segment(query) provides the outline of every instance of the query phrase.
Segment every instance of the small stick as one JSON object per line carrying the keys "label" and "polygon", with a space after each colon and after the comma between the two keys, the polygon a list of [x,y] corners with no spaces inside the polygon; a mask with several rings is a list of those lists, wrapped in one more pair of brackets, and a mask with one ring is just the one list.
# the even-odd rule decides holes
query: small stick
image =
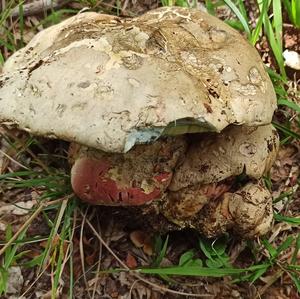
{"label": "small stick", "polygon": [[[23,5],[23,16],[28,16],[37,14],[46,11],[50,9],[54,9],[58,8],[64,4],[65,4],[69,1],[67,0],[35,0],[35,1]],[[12,18],[18,17],[20,13],[19,8],[19,6],[16,6],[16,7],[12,9],[10,14]]]}

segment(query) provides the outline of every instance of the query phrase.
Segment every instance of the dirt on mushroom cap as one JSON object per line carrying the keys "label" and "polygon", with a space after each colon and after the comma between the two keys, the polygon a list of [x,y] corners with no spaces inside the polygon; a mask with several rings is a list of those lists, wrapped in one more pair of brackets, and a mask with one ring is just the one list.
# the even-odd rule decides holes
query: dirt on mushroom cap
{"label": "dirt on mushroom cap", "polygon": [[251,125],[261,125],[269,123],[276,105],[275,93],[258,54],[241,35],[219,20],[200,11],[181,8],[161,8],[134,19],[125,19],[92,13],[80,14],[41,32],[23,49],[14,54],[8,61],[1,76],[0,103],[0,123],[13,124],[35,134],[72,141],[109,152],[123,152],[128,150],[136,143],[143,143],[152,140],[165,133],[173,135],[198,131],[220,131],[232,123]]}

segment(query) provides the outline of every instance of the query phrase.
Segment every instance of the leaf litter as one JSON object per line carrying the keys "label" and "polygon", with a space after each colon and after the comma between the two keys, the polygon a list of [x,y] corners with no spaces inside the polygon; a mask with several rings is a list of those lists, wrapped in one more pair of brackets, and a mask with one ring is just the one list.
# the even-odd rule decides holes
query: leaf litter
{"label": "leaf litter", "polygon": [[[121,266],[105,247],[86,223],[81,234],[80,227],[84,218],[78,210],[86,207],[78,204],[72,217],[73,225],[70,229],[73,235],[70,267],[64,267],[59,279],[55,297],[67,298],[70,275],[74,275],[73,290],[73,298],[171,298],[189,298],[181,293],[210,295],[210,298],[255,298],[260,294],[265,298],[299,298],[295,289],[292,278],[288,272],[278,272],[284,263],[293,259],[296,264],[300,262],[300,253],[295,251],[295,246],[290,246],[279,253],[277,263],[252,284],[249,279],[234,285],[231,278],[145,276],[150,285],[125,271],[113,271]],[[198,244],[199,236],[192,231],[187,231],[170,233],[168,242],[163,256],[159,259],[159,255],[163,250],[166,236],[153,236],[150,255],[145,248],[145,244],[137,246],[137,242],[132,242],[132,235],[138,230],[141,234],[148,235],[148,231],[140,231],[139,224],[129,223],[126,213],[101,207],[91,207],[88,218],[110,248],[129,268],[150,267],[158,260],[160,266],[177,266],[182,255],[191,250],[196,250],[192,259],[210,260],[212,254],[201,251]],[[58,264],[56,257],[58,248],[62,243],[62,255],[67,252],[68,241],[61,242],[61,230],[54,236],[50,257],[42,274],[37,281],[37,267],[40,263],[39,259],[47,246],[47,238],[56,216],[56,205],[32,220],[22,245],[19,249],[20,256],[12,261],[9,273],[7,294],[4,298],[50,298],[54,296],[51,288],[56,273],[49,268]],[[24,171],[29,166],[42,175],[44,169],[53,168],[67,169],[66,156],[62,157],[66,152],[66,144],[54,141],[39,141],[43,146],[36,145],[27,145],[28,135],[17,131],[0,128],[0,164],[1,174]],[[299,188],[300,142],[298,138],[282,145],[276,162],[270,174],[275,211],[285,219],[300,218],[300,192]],[[6,181],[0,182],[0,238],[4,243],[9,226],[15,233],[29,217],[46,188],[43,186],[16,188]],[[244,267],[270,259],[270,251],[263,246],[261,240],[256,240],[249,244],[244,241],[233,238],[225,242],[225,259],[233,265]],[[152,0],[142,1],[127,0],[98,2],[86,1],[69,1],[60,9],[79,10],[89,6],[106,12],[128,16],[136,15],[157,7],[159,2]],[[33,35],[51,23],[67,17],[71,12],[50,13],[46,15],[44,11],[24,18],[24,28],[20,28],[20,24],[8,18],[5,29],[14,32],[13,48],[19,47],[29,41]],[[270,245],[278,248],[288,237],[296,238],[300,233],[299,226],[285,221],[276,221],[267,239]],[[299,133],[299,114],[287,107],[280,106],[274,118],[281,123],[290,122],[292,130]],[[285,49],[299,51],[299,31],[285,23],[283,39]],[[256,46],[266,64],[276,69],[276,64],[267,41],[263,36]],[[288,87],[289,99],[299,104],[298,75],[293,69],[289,75]],[[250,21],[254,25],[257,13],[250,1],[245,1],[246,7],[250,12]],[[218,11],[221,18],[232,18],[232,12],[223,6]],[[61,156],[58,163],[48,158],[49,154]],[[13,52],[2,46],[5,59]],[[43,147],[50,148],[49,153],[42,151]],[[220,255],[214,255],[213,262],[219,259]],[[84,249],[84,255],[80,254],[80,247]],[[41,163],[36,163],[35,157],[38,157]],[[159,286],[153,288],[152,283]],[[32,262],[36,258],[36,265]],[[175,291],[170,293],[167,289]]]}

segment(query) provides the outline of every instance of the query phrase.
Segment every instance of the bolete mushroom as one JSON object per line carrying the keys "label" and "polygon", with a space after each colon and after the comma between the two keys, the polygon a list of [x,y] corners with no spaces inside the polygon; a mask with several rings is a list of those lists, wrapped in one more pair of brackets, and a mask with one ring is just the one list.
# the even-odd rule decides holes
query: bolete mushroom
{"label": "bolete mushroom", "polygon": [[0,78],[0,123],[14,125],[33,134],[72,141],[72,161],[71,181],[74,191],[81,199],[93,204],[123,206],[139,206],[144,214],[148,205],[154,205],[156,212],[178,227],[194,227],[208,236],[214,236],[229,229],[248,237],[264,234],[268,231],[272,219],[271,196],[260,180],[273,164],[278,147],[278,136],[270,124],[276,105],[275,93],[258,54],[239,33],[216,18],[198,10],[173,7],[155,9],[138,18],[128,19],[94,13],[81,13],[39,33],[27,46],[17,52],[5,63],[3,73]]}

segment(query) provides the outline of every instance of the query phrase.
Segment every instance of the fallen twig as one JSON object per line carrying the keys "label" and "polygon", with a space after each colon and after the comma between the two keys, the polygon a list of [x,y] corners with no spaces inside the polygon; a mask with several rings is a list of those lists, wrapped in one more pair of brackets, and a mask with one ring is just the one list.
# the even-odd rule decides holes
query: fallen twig
{"label": "fallen twig", "polygon": [[[68,2],[70,1],[66,0],[37,0],[30,3],[27,3],[22,6],[22,11],[23,9],[22,15],[25,16],[29,16],[44,12],[50,9],[56,9],[64,5]],[[20,5],[19,5],[12,9],[10,15],[14,18],[19,16],[20,14]]]}

